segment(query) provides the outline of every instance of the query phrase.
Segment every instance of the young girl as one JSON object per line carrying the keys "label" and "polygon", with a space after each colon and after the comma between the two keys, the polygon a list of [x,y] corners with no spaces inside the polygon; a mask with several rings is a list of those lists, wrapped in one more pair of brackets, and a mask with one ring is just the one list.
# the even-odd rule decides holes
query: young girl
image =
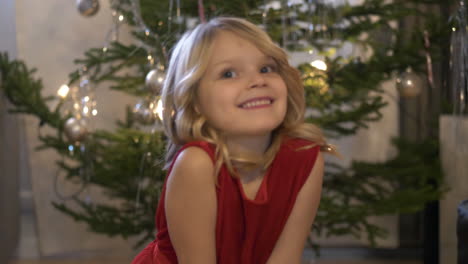
{"label": "young girl", "polygon": [[304,123],[305,102],[302,82],[298,71],[289,65],[286,53],[272,42],[268,35],[256,26],[240,18],[216,18],[197,27],[183,36],[173,50],[162,95],[164,108],[163,121],[168,140],[166,163],[168,174],[156,214],[157,238],[133,260],[132,264],[265,264],[301,263],[302,252],[319,204],[324,164],[320,149],[331,151],[318,127]]}

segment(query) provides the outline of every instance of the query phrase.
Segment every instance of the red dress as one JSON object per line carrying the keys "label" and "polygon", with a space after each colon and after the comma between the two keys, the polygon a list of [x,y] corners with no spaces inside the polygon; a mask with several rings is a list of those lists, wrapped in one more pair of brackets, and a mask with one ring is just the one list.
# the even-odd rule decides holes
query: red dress
{"label": "red dress", "polygon": [[[220,170],[217,189],[216,255],[218,264],[262,264],[267,262],[289,216],[295,202],[297,195],[313,168],[319,150],[318,146],[301,150],[296,149],[313,143],[302,139],[285,139],[273,162],[265,175],[254,200],[248,199],[244,193],[241,183],[237,178],[232,177],[224,165]],[[169,237],[164,207],[165,190],[164,186],[156,215],[156,223],[158,232],[155,240],[136,256],[131,264],[178,264],[176,254]],[[192,142],[183,146],[177,155],[184,149],[191,146],[196,146],[205,150],[214,162],[214,147],[206,142]]]}

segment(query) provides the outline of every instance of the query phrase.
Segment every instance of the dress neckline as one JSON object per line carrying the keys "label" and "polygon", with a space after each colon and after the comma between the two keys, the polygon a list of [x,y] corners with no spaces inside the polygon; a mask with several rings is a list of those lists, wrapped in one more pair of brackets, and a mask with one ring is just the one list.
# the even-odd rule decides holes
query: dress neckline
{"label": "dress neckline", "polygon": [[286,142],[283,138],[281,145],[272,162],[266,171],[261,183],[258,189],[254,199],[249,199],[245,193],[245,192],[242,184],[240,178],[236,177],[235,178],[237,184],[243,199],[245,201],[252,204],[257,205],[262,205],[268,203],[269,199],[268,180],[271,175],[273,172],[273,168],[278,158],[284,147],[283,143]]}
{"label": "dress neckline", "polygon": [[262,181],[255,195],[254,199],[253,199],[248,198],[245,192],[240,178],[236,177],[236,181],[240,190],[243,200],[253,204],[259,205],[267,203],[269,199],[267,181],[271,172],[271,167],[273,166],[270,166],[265,173],[262,179]]}

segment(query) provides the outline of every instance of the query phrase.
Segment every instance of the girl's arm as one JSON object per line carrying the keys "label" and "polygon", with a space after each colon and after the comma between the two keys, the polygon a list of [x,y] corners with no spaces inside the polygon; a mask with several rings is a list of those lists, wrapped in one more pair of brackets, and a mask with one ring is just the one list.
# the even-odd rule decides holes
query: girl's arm
{"label": "girl's arm", "polygon": [[212,161],[206,152],[197,147],[189,147],[181,152],[177,158],[170,174],[167,182],[165,202],[165,208],[170,238],[180,264],[216,264],[215,232],[217,203],[216,196],[214,170]]}
{"label": "girl's arm", "polygon": [[320,151],[313,168],[308,178],[299,192],[295,203],[290,215],[270,257],[266,264],[277,264],[292,263],[297,264],[301,263],[303,250],[317,211],[320,200],[323,177],[324,161]]}

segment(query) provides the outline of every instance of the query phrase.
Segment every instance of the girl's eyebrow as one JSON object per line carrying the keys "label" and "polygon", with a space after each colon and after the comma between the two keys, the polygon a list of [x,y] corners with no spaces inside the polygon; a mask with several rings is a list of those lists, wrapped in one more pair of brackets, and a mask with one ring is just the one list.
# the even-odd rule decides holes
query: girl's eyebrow
{"label": "girl's eyebrow", "polygon": [[231,62],[235,61],[235,59],[224,59],[226,60],[222,60],[218,62],[217,61],[214,65],[213,63],[213,67],[215,67],[219,65],[224,64],[233,63]]}
{"label": "girl's eyebrow", "polygon": [[[219,65],[224,64],[228,64],[236,61],[239,59],[233,58],[229,58],[217,62],[213,64],[213,67],[217,67]],[[274,61],[273,57],[272,56],[264,55],[260,57],[259,60],[264,61]]]}

